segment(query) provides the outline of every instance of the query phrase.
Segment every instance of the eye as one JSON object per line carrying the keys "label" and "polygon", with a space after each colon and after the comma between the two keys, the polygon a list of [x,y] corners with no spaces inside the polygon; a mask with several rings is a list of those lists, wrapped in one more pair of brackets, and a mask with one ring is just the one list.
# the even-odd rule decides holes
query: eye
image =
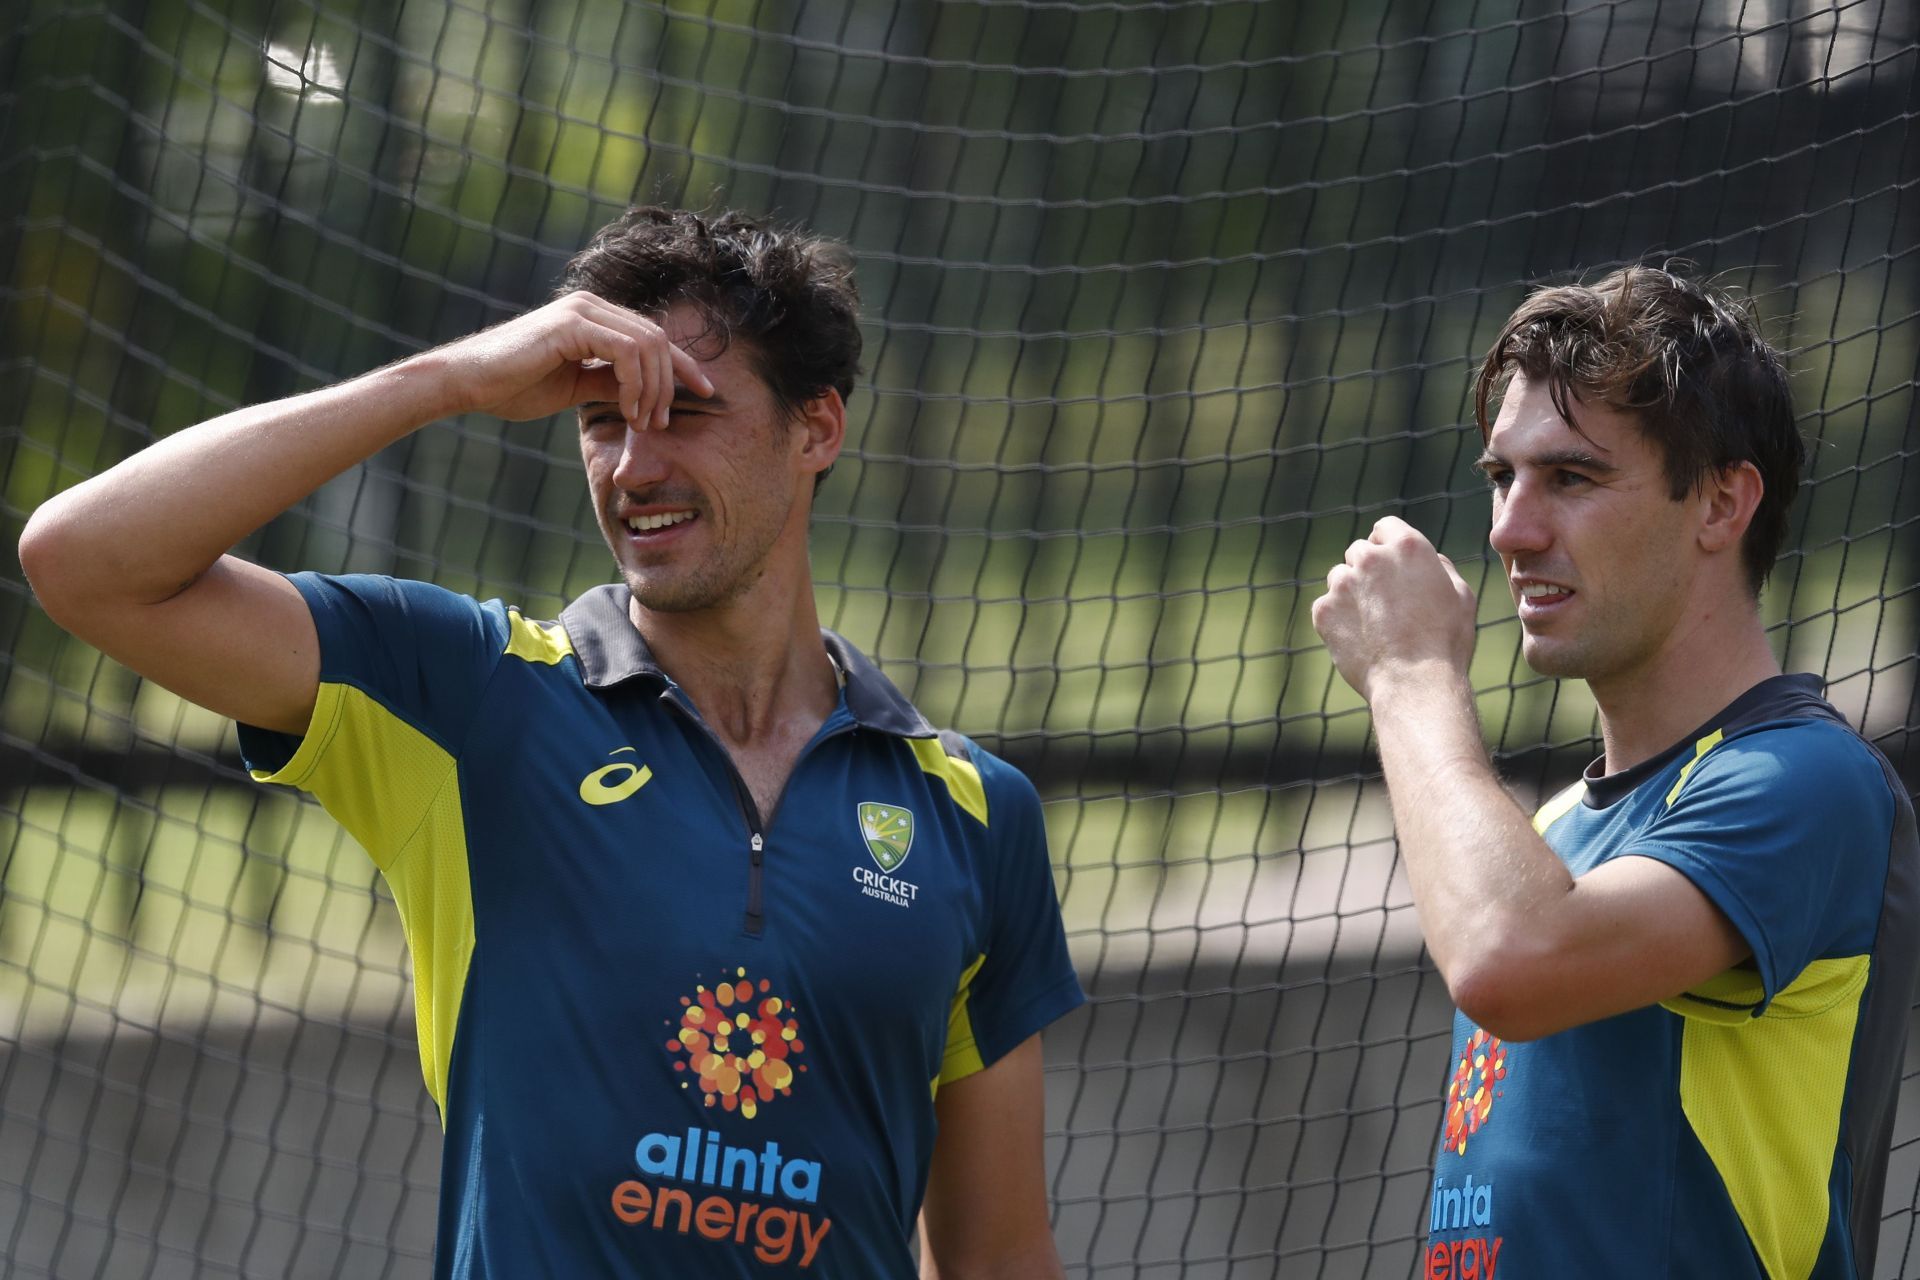
{"label": "eye", "polygon": [[1565,488],[1576,488],[1590,483],[1590,478],[1581,473],[1563,469],[1555,472],[1555,482],[1558,487]]}
{"label": "eye", "polygon": [[590,432],[603,432],[610,427],[625,428],[625,420],[617,409],[609,407],[597,409],[582,419],[582,430]]}
{"label": "eye", "polygon": [[1490,488],[1497,491],[1504,491],[1512,485],[1513,473],[1510,468],[1498,467],[1488,467],[1483,470],[1483,475]]}

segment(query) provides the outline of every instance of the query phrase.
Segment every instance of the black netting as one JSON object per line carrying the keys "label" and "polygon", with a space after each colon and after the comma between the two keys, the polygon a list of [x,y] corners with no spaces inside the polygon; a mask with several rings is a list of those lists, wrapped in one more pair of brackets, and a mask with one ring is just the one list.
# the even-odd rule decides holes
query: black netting
{"label": "black netting", "polygon": [[[822,491],[814,554],[824,620],[873,654],[934,720],[965,730],[1027,771],[1045,797],[1065,914],[1091,1005],[1048,1032],[1049,1158],[1060,1249],[1072,1276],[1408,1276],[1423,1227],[1447,1045],[1447,994],[1424,960],[1359,702],[1333,674],[1306,617],[1327,565],[1380,513],[1406,514],[1484,586],[1487,514],[1466,387],[1478,355],[1530,281],[1676,253],[1752,294],[1790,358],[1815,469],[1766,606],[1775,639],[1907,772],[1920,775],[1920,483],[1914,389],[1920,306],[1919,20],[1905,0],[1347,0],[1346,4],[473,0],[19,0],[0,22],[0,735],[0,1257],[16,1276],[425,1276],[432,1243],[439,1133],[419,1078],[402,937],[369,862],[317,809],[246,782],[230,730],[61,634],[31,602],[12,550],[26,516],[50,494],[195,420],[366,369],[526,308],[590,232],[634,198],[776,211],[854,246],[866,302],[869,377],[852,401],[851,451]],[[468,420],[435,425],[332,484],[244,548],[273,567],[394,572],[514,600],[539,617],[611,571],[584,504],[571,428]],[[1523,801],[1568,780],[1596,746],[1590,699],[1528,673],[1496,573],[1474,672],[1483,716]],[[1880,1275],[1919,1275],[1920,1109],[1905,1108],[1889,1178]]]}

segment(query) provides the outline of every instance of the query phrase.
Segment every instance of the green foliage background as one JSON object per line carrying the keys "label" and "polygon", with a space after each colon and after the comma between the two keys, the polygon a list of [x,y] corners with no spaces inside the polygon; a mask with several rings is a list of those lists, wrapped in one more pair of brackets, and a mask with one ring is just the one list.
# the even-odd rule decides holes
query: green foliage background
{"label": "green foliage background", "polygon": [[[510,0],[23,0],[0,25],[0,1040],[48,1043],[115,1019],[165,1027],[293,1015],[377,1022],[407,1036],[402,945],[366,862],[316,810],[245,785],[229,728],[64,637],[33,605],[12,551],[26,516],[51,494],[208,415],[346,376],[512,315],[536,301],[589,232],[631,201],[737,206],[795,219],[852,245],[866,302],[868,379],[852,402],[851,449],[822,493],[814,550],[822,611],[924,707],[1027,768],[1047,798],[1065,911],[1089,986],[1125,993],[1163,972],[1230,963],[1227,980],[1345,947],[1410,965],[1415,938],[1367,780],[1366,720],[1319,650],[1306,616],[1328,564],[1380,514],[1407,516],[1458,560],[1486,599],[1475,676],[1489,733],[1523,796],[1566,778],[1592,751],[1591,703],[1525,671],[1498,571],[1488,578],[1467,386],[1479,352],[1530,283],[1678,253],[1752,294],[1792,364],[1814,468],[1766,608],[1784,656],[1834,681],[1834,695],[1912,774],[1917,602],[1914,374],[1920,360],[1915,17],[1899,3],[1469,0],[1308,4]],[[259,533],[243,550],[273,566],[422,576],[547,616],[611,569],[583,502],[570,426],[461,420],[425,429]]]}

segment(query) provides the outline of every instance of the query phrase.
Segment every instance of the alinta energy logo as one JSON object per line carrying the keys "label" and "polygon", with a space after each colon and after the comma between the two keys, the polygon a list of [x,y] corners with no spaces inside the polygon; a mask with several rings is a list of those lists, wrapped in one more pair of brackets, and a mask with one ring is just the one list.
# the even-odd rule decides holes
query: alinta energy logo
{"label": "alinta energy logo", "polygon": [[[1423,1256],[1422,1276],[1429,1280],[1491,1280],[1495,1276],[1503,1241],[1496,1224],[1494,1181],[1468,1174],[1460,1185],[1450,1186],[1437,1170],[1431,1195],[1428,1243]],[[1464,1156],[1469,1140],[1489,1119],[1508,1072],[1508,1050],[1501,1040],[1476,1026],[1457,1062],[1448,1087],[1443,1130],[1443,1151]],[[1464,1233],[1448,1238],[1450,1232]]]}
{"label": "alinta energy logo", "polygon": [[1501,1040],[1476,1027],[1456,1065],[1447,1090],[1442,1149],[1464,1156],[1468,1140],[1489,1119],[1495,1100],[1502,1094],[1499,1085],[1507,1075],[1507,1048]]}
{"label": "alinta energy logo", "polygon": [[[798,1074],[808,1069],[796,1061],[806,1050],[792,1005],[771,992],[768,979],[752,982],[743,968],[737,968],[733,979],[696,987],[693,997],[681,996],[682,1011],[674,1037],[665,1043],[669,1054],[675,1054],[674,1070],[693,1074],[708,1107],[720,1106],[750,1119],[775,1098],[789,1096]],[[683,1090],[694,1083],[682,1081]]]}
{"label": "alinta energy logo", "polygon": [[[833,1221],[817,1211],[824,1166],[767,1140],[758,1147],[730,1144],[721,1132],[690,1127],[679,1131],[646,1133],[637,1142],[632,1156],[638,1176],[620,1181],[611,1192],[611,1210],[621,1223],[750,1249],[755,1259],[773,1267],[793,1261],[802,1270],[812,1265]],[[749,1121],[776,1098],[789,1098],[804,1065],[794,1061],[806,1051],[792,1004],[772,991],[770,981],[751,979],[744,968],[736,968],[732,976],[681,999],[679,1022],[666,1046],[685,1089],[698,1087],[707,1106]]]}

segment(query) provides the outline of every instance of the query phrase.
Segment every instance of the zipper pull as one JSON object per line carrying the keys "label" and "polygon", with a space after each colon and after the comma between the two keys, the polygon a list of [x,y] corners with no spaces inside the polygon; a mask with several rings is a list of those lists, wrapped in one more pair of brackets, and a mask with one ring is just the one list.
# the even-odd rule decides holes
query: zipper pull
{"label": "zipper pull", "polygon": [[750,864],[748,880],[748,898],[744,924],[747,935],[757,937],[762,934],[764,926],[763,889],[762,883],[764,858],[763,853],[764,841],[761,832],[750,830]]}

